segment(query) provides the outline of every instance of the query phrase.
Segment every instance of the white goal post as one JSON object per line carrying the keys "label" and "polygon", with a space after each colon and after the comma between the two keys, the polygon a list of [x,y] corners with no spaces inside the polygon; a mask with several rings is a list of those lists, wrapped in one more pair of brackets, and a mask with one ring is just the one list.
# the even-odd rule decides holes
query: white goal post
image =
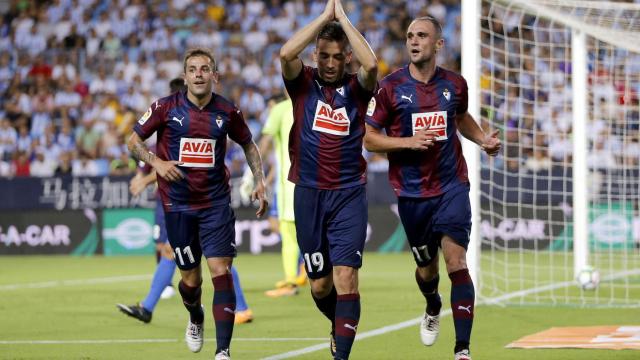
{"label": "white goal post", "polygon": [[[462,143],[469,168],[473,221],[468,263],[480,298],[518,304],[549,304],[579,306],[640,306],[640,76],[640,5],[628,2],[552,0],[462,0],[462,72],[469,85],[469,111],[485,129],[501,129],[503,151],[496,159],[490,159],[466,140]],[[592,266],[602,279],[595,290],[587,291],[577,286],[576,275]]]}

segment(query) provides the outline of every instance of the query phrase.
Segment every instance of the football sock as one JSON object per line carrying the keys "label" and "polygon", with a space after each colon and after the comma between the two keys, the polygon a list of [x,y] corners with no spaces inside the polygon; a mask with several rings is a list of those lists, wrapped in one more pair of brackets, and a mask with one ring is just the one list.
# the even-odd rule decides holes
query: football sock
{"label": "football sock", "polygon": [[462,269],[449,274],[452,283],[451,296],[451,304],[456,336],[456,352],[469,347],[471,333],[474,313],[474,306],[475,294],[472,280],[467,269]]}
{"label": "football sock", "polygon": [[233,279],[234,291],[236,299],[236,311],[244,311],[248,309],[248,305],[244,296],[239,277],[236,268],[232,266],[231,271]]}
{"label": "football sock", "polygon": [[419,288],[425,298],[427,302],[427,307],[426,312],[430,315],[435,315],[439,314],[442,304],[440,296],[438,293],[439,275],[437,275],[432,279],[428,281],[424,281],[419,275],[417,268],[415,274],[415,278]]}
{"label": "football sock", "polygon": [[335,318],[336,310],[337,294],[335,286],[334,286],[331,291],[328,295],[322,298],[318,298],[312,293],[312,297],[318,309],[331,321],[333,330],[335,327]]}
{"label": "football sock", "polygon": [[147,311],[153,312],[156,305],[159,300],[162,293],[165,288],[170,285],[176,267],[175,260],[167,259],[163,257],[160,261],[157,266],[152,280],[150,289],[145,299],[140,303]]}
{"label": "football sock", "polygon": [[360,297],[358,293],[353,294],[337,295],[337,299],[335,311],[335,329],[336,351],[335,358],[348,359],[356,334],[361,310],[360,303]]}
{"label": "football sock", "polygon": [[178,284],[178,288],[182,298],[185,308],[189,311],[190,315],[190,319],[192,323],[201,324],[204,320],[204,315],[203,311],[201,307],[201,283],[196,287],[191,287],[183,283],[182,279]]}
{"label": "football sock", "polygon": [[234,291],[234,287],[232,275],[229,273],[212,278],[214,288],[213,309],[213,314],[215,322],[217,346],[216,353],[229,348],[232,336],[234,324],[236,305],[236,297]]}

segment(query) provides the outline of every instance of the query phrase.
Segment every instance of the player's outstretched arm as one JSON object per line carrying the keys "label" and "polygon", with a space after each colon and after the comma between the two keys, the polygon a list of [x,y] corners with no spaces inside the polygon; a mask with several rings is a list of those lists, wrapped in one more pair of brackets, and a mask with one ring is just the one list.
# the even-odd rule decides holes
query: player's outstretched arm
{"label": "player's outstretched arm", "polygon": [[335,0],[335,18],[340,23],[348,38],[354,54],[362,66],[358,71],[358,79],[360,83],[365,89],[374,90],[376,84],[378,67],[377,66],[377,60],[376,56],[368,43],[359,31],[355,28],[346,15],[342,5],[341,0]]}
{"label": "player's outstretched arm", "polygon": [[303,65],[301,60],[298,56],[306,47],[310,43],[313,41],[322,27],[334,19],[334,0],[329,0],[322,14],[307,25],[295,33],[282,47],[280,51],[280,61],[281,61],[283,77],[288,80],[294,79],[299,75]]}
{"label": "player's outstretched arm", "polygon": [[130,184],[129,189],[133,196],[137,196],[141,194],[147,186],[155,182],[157,177],[156,174],[156,170],[152,169],[148,174],[144,174],[142,171],[138,170],[135,176],[130,180]]}
{"label": "player's outstretched arm", "polygon": [[433,145],[436,133],[430,130],[426,129],[419,130],[416,134],[410,137],[391,137],[383,134],[381,129],[378,129],[368,124],[365,124],[366,130],[364,140],[364,145],[367,150],[371,152],[377,152],[382,153],[406,150],[412,150],[423,151],[427,150]]}
{"label": "player's outstretched arm", "polygon": [[468,112],[464,114],[458,115],[456,118],[456,122],[458,129],[463,136],[469,140],[479,145],[481,149],[491,156],[495,156],[499,153],[501,146],[501,140],[498,138],[499,130],[494,130],[491,134],[487,135]]}
{"label": "player's outstretched arm", "polygon": [[254,176],[254,189],[250,197],[251,202],[258,200],[259,202],[259,207],[256,213],[258,218],[266,213],[268,205],[264,175],[262,164],[261,156],[256,143],[252,141],[243,146],[243,148],[247,162]]}
{"label": "player's outstretched arm", "polygon": [[181,163],[177,161],[164,161],[158,158],[151,152],[147,148],[143,141],[137,133],[134,131],[126,143],[131,154],[136,160],[145,162],[153,167],[156,171],[157,175],[169,181],[177,181],[185,177],[177,167]]}

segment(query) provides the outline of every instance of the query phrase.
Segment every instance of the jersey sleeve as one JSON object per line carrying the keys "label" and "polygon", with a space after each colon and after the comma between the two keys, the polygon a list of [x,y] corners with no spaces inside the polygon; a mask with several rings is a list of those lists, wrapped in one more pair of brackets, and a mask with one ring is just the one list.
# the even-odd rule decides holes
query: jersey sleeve
{"label": "jersey sleeve", "polygon": [[352,76],[351,83],[351,88],[355,90],[357,98],[363,101],[368,103],[372,97],[376,90],[378,85],[377,83],[373,90],[369,90],[363,87],[358,78],[358,73],[356,73]]}
{"label": "jersey sleeve", "polygon": [[151,105],[147,111],[140,118],[135,125],[133,129],[144,141],[155,132],[167,123],[166,112],[168,107],[166,103],[162,103],[158,100]]}
{"label": "jersey sleeve", "polygon": [[273,106],[266,121],[262,130],[262,133],[267,135],[276,136],[279,130],[281,124],[284,111],[286,107],[281,105],[285,103],[281,102]]}
{"label": "jersey sleeve", "polygon": [[238,109],[234,109],[230,114],[229,119],[230,117],[228,134],[229,138],[237,143],[242,146],[247,144],[252,141],[252,135],[248,126],[243,116],[242,112]]}
{"label": "jersey sleeve", "polygon": [[468,88],[466,80],[462,77],[460,77],[459,88],[458,90],[459,92],[458,96],[460,100],[458,106],[456,110],[458,115],[461,115],[466,113],[468,109]]}
{"label": "jersey sleeve", "polygon": [[295,99],[306,94],[306,88],[311,80],[313,79],[313,68],[303,65],[302,69],[296,78],[288,80],[283,77],[285,87],[291,98]]}
{"label": "jersey sleeve", "polygon": [[378,129],[384,128],[388,125],[391,106],[391,101],[388,94],[388,87],[380,87],[373,97],[371,99],[368,106],[365,119],[366,123]]}

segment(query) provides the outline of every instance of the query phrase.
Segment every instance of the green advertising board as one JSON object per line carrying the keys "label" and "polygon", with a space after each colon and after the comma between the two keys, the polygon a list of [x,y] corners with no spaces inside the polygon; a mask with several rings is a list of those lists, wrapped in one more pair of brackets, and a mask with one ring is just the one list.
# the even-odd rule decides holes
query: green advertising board
{"label": "green advertising board", "polygon": [[[633,204],[629,202],[610,202],[612,203],[591,204],[589,211],[589,245],[591,250],[606,249],[613,249],[618,250],[634,248],[633,231]],[[551,250],[567,250],[572,248],[573,238],[573,227],[570,223],[554,241],[551,246]]]}
{"label": "green advertising board", "polygon": [[104,256],[123,255],[129,255],[152,254],[155,252],[155,244],[153,238],[154,214],[153,210],[149,209],[105,209],[102,213]]}

